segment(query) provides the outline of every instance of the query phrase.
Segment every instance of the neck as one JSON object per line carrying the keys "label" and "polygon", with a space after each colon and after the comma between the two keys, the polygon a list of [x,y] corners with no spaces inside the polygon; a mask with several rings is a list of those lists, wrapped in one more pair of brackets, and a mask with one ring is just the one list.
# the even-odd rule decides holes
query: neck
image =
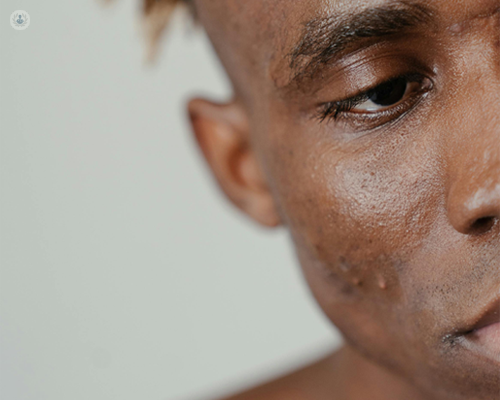
{"label": "neck", "polygon": [[430,400],[429,395],[423,393],[410,383],[383,367],[378,365],[367,359],[347,344],[334,354],[333,354],[330,360],[330,368],[334,369],[331,376],[335,376],[335,390],[341,393],[341,399],[352,400],[370,399],[371,400]]}

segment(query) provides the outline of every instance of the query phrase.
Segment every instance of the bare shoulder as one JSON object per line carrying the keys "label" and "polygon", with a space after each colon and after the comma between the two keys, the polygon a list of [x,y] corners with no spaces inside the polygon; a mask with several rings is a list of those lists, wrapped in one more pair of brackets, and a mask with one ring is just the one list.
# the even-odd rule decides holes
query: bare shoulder
{"label": "bare shoulder", "polygon": [[308,396],[298,389],[285,388],[271,387],[258,387],[231,397],[223,399],[221,400],[314,400]]}
{"label": "bare shoulder", "polygon": [[327,382],[330,380],[324,375],[328,374],[328,366],[331,362],[333,355],[332,353],[320,359],[287,374],[266,382],[255,387],[238,394],[223,398],[222,400],[316,400],[322,397],[317,393],[322,391],[318,386],[318,382]]}

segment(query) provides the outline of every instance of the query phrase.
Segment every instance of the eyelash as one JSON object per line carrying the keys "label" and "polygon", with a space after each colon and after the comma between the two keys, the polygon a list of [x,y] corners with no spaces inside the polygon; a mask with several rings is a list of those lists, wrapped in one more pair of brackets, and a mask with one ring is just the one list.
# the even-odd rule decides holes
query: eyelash
{"label": "eyelash", "polygon": [[[391,116],[387,114],[402,114],[405,110],[401,110],[401,106],[405,107],[405,103],[407,103],[418,95],[422,95],[433,87],[430,79],[428,87],[424,87],[424,81],[429,79],[423,75],[418,73],[411,73],[397,76],[387,80],[357,95],[350,98],[338,101],[325,103],[320,108],[317,117],[320,122],[331,119],[337,121],[342,117],[349,118],[347,114],[356,114],[358,118],[374,118],[378,115],[389,117]],[[369,94],[379,87],[397,79],[405,79],[407,83],[417,83],[421,86],[416,92],[392,106],[387,107],[382,110],[374,112],[352,113],[353,108],[371,99]]]}

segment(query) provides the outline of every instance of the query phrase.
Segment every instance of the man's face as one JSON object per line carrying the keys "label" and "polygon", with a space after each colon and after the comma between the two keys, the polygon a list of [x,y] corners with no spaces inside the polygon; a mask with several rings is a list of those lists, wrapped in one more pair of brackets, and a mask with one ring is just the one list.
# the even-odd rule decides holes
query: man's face
{"label": "man's face", "polygon": [[199,16],[229,74],[249,120],[252,144],[266,176],[281,217],[291,233],[306,279],[323,310],[344,335],[348,342],[368,357],[408,378],[424,391],[453,398],[488,399],[500,392],[500,336],[495,347],[490,336],[469,333],[500,293],[500,48],[500,1],[492,0],[389,1],[385,0],[222,0],[197,2]]}

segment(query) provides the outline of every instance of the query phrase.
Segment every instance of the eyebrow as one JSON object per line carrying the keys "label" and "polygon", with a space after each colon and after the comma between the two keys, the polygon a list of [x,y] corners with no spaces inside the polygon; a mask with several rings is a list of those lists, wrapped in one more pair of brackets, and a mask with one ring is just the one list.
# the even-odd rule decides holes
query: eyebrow
{"label": "eyebrow", "polygon": [[397,1],[390,4],[365,9],[358,12],[315,18],[306,23],[302,37],[288,56],[290,61],[289,66],[292,71],[292,79],[287,86],[293,83],[299,83],[305,78],[312,78],[319,68],[330,63],[339,56],[341,52],[350,47],[364,43],[369,39],[380,38],[404,33],[416,27],[432,25],[435,20],[432,10],[421,4],[411,1]]}

